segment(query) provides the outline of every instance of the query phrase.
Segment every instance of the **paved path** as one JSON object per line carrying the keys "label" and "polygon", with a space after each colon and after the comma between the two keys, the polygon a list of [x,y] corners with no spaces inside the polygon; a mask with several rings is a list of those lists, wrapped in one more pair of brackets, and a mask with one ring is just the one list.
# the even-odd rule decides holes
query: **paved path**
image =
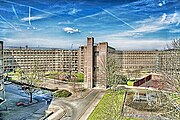
{"label": "paved path", "polygon": [[66,113],[65,117],[62,118],[62,120],[78,120],[82,115],[86,109],[86,107],[94,98],[99,92],[99,90],[92,90],[85,98],[73,101],[67,101],[65,100],[63,101],[65,106],[69,107],[69,109],[67,109],[67,113]]}
{"label": "paved path", "polygon": [[87,110],[83,112],[85,113],[83,114],[82,115],[79,119],[80,120],[87,120],[89,116],[93,111],[98,104],[101,99],[103,96],[105,92],[100,92],[100,93],[95,96],[95,97],[87,107]]}
{"label": "paved path", "polygon": [[[87,118],[90,113],[86,113],[87,109],[93,104],[96,102],[97,104],[99,99],[100,101],[102,94],[103,96],[103,94],[102,90],[98,89],[94,89],[90,91],[84,98],[80,99],[63,99],[55,100],[54,99],[53,104],[61,107],[61,109],[62,107],[65,113],[64,116],[58,119],[65,120],[78,120],[82,118],[82,116]],[[93,109],[93,107],[91,107],[91,112]]]}

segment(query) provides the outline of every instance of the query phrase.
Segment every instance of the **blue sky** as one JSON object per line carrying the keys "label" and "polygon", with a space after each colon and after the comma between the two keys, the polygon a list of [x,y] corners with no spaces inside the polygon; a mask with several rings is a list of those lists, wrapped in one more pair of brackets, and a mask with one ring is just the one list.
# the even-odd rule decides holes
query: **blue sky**
{"label": "blue sky", "polygon": [[86,45],[86,38],[92,36],[95,38],[95,42],[100,42],[105,41],[109,42],[109,45],[120,50],[143,50],[162,49],[173,40],[180,37],[180,0],[0,0],[0,40],[4,41],[5,46],[23,46],[27,45],[32,46],[63,48],[67,49],[71,47],[72,43],[74,49],[81,45]]}

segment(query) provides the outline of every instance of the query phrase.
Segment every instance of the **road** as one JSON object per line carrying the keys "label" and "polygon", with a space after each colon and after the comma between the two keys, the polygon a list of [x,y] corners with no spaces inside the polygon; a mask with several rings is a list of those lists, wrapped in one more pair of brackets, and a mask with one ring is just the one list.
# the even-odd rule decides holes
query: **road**
{"label": "road", "polygon": [[62,108],[64,109],[65,113],[65,115],[61,118],[59,119],[64,120],[79,120],[80,118],[87,109],[96,96],[98,95],[101,90],[99,90],[93,89],[89,94],[82,99],[72,100],[63,99],[54,101],[54,104],[58,105]]}
{"label": "road", "polygon": [[5,86],[6,96],[6,102],[0,106],[0,119],[7,120],[37,120],[43,116],[45,111],[48,107],[48,105],[46,101],[50,99],[50,93],[48,92],[45,93],[47,94],[42,94],[40,90],[38,93],[33,94],[33,99],[34,97],[33,103],[35,104],[32,104],[26,107],[22,106],[16,106],[16,103],[21,101],[22,102],[26,102],[26,104],[29,100],[29,99],[28,95],[25,92],[21,90],[21,86],[13,84],[10,84]]}

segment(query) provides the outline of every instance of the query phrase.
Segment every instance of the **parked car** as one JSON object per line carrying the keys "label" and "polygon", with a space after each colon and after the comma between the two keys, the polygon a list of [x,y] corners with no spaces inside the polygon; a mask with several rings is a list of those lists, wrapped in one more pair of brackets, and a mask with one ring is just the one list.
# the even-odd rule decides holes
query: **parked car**
{"label": "parked car", "polygon": [[18,106],[23,106],[25,104],[23,102],[19,102],[15,105]]}

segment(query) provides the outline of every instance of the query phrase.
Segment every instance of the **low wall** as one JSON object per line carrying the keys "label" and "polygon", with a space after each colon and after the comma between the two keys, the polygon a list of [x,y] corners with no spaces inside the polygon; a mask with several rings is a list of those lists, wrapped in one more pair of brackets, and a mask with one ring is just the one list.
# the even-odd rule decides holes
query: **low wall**
{"label": "low wall", "polygon": [[151,80],[161,80],[162,79],[162,75],[156,74],[153,74],[149,75],[135,82],[134,82],[133,86],[139,86],[145,83],[146,82],[150,81]]}
{"label": "low wall", "polygon": [[65,113],[64,109],[54,103],[56,101],[52,100],[51,104],[49,106],[47,111],[46,109],[46,115],[39,120],[58,120],[63,117],[63,116]]}
{"label": "low wall", "polygon": [[139,86],[146,82],[147,82],[152,79],[152,76],[154,75],[149,75],[145,77],[135,82],[134,82],[133,86]]}

